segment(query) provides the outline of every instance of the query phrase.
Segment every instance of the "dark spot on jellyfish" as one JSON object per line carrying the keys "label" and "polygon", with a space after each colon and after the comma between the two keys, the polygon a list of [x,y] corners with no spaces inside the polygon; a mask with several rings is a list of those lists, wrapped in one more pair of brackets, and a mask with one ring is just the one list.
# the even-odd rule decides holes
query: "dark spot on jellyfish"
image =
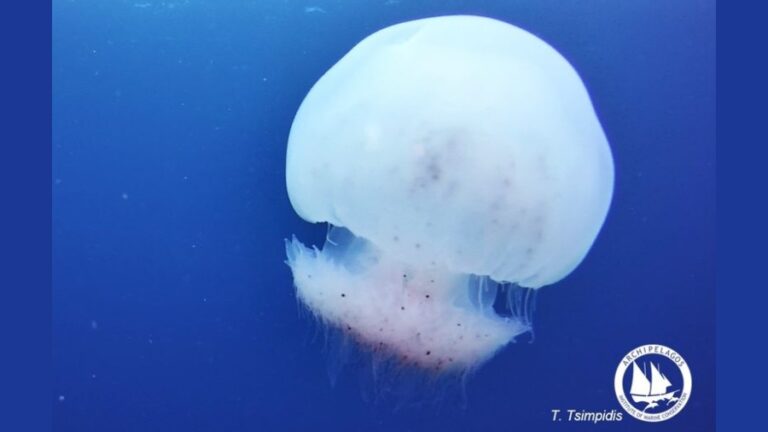
{"label": "dark spot on jellyfish", "polygon": [[448,360],[449,362],[453,362],[453,358],[451,357],[449,357]]}
{"label": "dark spot on jellyfish", "polygon": [[379,332],[382,332],[383,330],[383,328],[379,328]]}
{"label": "dark spot on jellyfish", "polygon": [[351,331],[352,330],[351,326],[347,326],[347,330]]}
{"label": "dark spot on jellyfish", "polygon": [[431,295],[427,294],[424,296],[428,299],[431,297],[429,296]]}
{"label": "dark spot on jellyfish", "polygon": [[418,248],[422,248],[421,247],[420,243],[416,243],[415,246],[415,248],[420,249]]}
{"label": "dark spot on jellyfish", "polygon": [[311,276],[313,275],[309,274],[308,273],[307,278],[311,279],[313,277]]}
{"label": "dark spot on jellyfish", "polygon": [[345,293],[341,293],[341,297],[346,297]]}
{"label": "dark spot on jellyfish", "polygon": [[399,241],[399,237],[397,236],[393,236],[393,241],[397,242]]}
{"label": "dark spot on jellyfish", "polygon": [[403,278],[407,278],[407,274],[403,274]]}
{"label": "dark spot on jellyfish", "polygon": [[431,351],[426,351],[426,355],[429,356],[431,353]]}
{"label": "dark spot on jellyfish", "polygon": [[433,156],[429,160],[426,167],[427,174],[431,180],[436,182],[440,179],[441,175],[441,168],[437,156]]}
{"label": "dark spot on jellyfish", "polygon": [[460,328],[461,324],[462,323],[457,323],[457,327],[458,325]]}
{"label": "dark spot on jellyfish", "polygon": [[401,310],[405,310],[405,307],[403,306],[401,306]]}
{"label": "dark spot on jellyfish", "polygon": [[419,337],[421,336],[421,332],[417,332],[416,336],[417,334],[417,337]]}
{"label": "dark spot on jellyfish", "polygon": [[530,247],[526,249],[525,253],[529,256],[533,254],[533,248],[530,248]]}
{"label": "dark spot on jellyfish", "polygon": [[431,278],[430,283],[434,283],[435,281],[436,280],[432,279]]}

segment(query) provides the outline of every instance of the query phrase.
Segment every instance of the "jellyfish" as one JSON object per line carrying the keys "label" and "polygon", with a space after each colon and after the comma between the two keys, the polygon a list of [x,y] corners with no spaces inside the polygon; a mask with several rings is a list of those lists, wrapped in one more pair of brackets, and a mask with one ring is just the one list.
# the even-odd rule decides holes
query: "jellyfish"
{"label": "jellyfish", "polygon": [[529,304],[516,288],[530,292],[561,280],[579,265],[592,245],[606,217],[613,193],[614,169],[610,148],[583,83],[571,65],[551,46],[521,28],[493,19],[474,16],[442,16],[400,23],[374,33],[360,42],[318,80],[300,105],[291,128],[287,146],[286,181],[290,202],[301,219],[330,226],[323,248],[304,246],[296,237],[286,241],[287,263],[291,270],[298,300],[323,324],[342,331],[361,346],[409,365],[433,371],[464,371],[476,368],[531,327]]}

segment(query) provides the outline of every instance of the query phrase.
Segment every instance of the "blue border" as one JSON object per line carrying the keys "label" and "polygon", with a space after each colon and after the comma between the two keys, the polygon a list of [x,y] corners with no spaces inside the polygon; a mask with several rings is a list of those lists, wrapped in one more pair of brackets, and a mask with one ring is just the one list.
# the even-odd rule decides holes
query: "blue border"
{"label": "blue border", "polygon": [[[2,119],[0,184],[3,205],[0,218],[3,248],[0,282],[3,298],[0,304],[0,327],[3,331],[0,403],[0,430],[49,430],[51,418],[50,365],[50,210],[51,18],[49,1],[28,1],[4,4],[0,32],[3,50],[2,89],[4,111]],[[765,283],[748,270],[765,268],[765,233],[753,231],[768,220],[764,184],[758,176],[766,171],[765,127],[766,69],[760,47],[765,35],[755,34],[763,25],[764,14],[736,3],[720,1],[718,5],[718,284],[717,338],[718,390],[717,425],[722,430],[735,430],[735,424],[750,422],[752,416],[761,412],[761,397],[753,398],[744,389],[762,389],[761,385],[753,381],[763,368],[761,359],[746,352],[764,339],[762,332],[765,303],[754,296],[765,295]]]}
{"label": "blue border", "polygon": [[3,253],[0,259],[0,327],[2,334],[0,353],[0,431],[27,431],[50,430],[52,410],[51,387],[51,166],[51,6],[49,1],[26,0],[4,3],[0,21],[0,40],[2,56],[0,99],[4,108],[0,122],[0,162],[0,242]]}
{"label": "blue border", "polygon": [[765,357],[757,351],[765,350],[766,281],[763,272],[767,265],[765,224],[768,220],[766,184],[768,152],[766,148],[766,101],[768,97],[766,89],[765,26],[765,11],[756,10],[761,3],[751,3],[749,8],[739,2],[719,1],[717,7],[717,174],[718,226],[717,249],[717,427],[721,430],[749,430],[764,422],[764,411]]}

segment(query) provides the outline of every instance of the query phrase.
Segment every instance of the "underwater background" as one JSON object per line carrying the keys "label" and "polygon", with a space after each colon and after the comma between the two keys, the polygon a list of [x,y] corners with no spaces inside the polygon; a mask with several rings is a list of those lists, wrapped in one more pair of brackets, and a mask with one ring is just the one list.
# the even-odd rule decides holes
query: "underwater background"
{"label": "underwater background", "polygon": [[[552,410],[622,411],[613,390],[613,375],[625,352],[648,342],[668,345],[683,354],[693,374],[692,398],[676,418],[651,426],[630,418],[596,425],[605,430],[714,431],[715,117],[715,3],[708,0],[544,0],[444,1],[376,0],[257,1],[53,0],[53,248],[54,422],[56,431],[487,431],[591,430],[594,423],[552,422]],[[294,234],[306,242],[322,245],[327,228],[302,221],[291,208],[285,189],[285,149],[291,122],[300,102],[315,81],[362,38],[379,29],[402,21],[446,14],[476,14],[501,19],[533,33],[555,47],[574,66],[585,83],[612,148],[616,169],[615,196],[606,222],[587,258],[569,277],[538,292],[533,340],[509,345],[467,380],[465,407],[446,404],[393,406],[369,401],[360,383],[361,367],[349,366],[332,387],[322,330],[297,307],[282,240]]]}

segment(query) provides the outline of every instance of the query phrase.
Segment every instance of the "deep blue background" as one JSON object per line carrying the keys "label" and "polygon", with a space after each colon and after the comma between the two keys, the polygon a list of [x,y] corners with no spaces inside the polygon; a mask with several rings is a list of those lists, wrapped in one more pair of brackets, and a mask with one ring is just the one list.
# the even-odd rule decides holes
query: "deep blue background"
{"label": "deep blue background", "polygon": [[[550,409],[618,409],[612,388],[613,373],[623,353],[643,343],[662,343],[678,349],[690,364],[694,380],[692,400],[677,417],[655,428],[670,430],[712,430],[714,421],[714,9],[712,1],[603,1],[449,2],[243,2],[114,2],[54,0],[53,55],[53,273],[55,389],[55,424],[60,431],[277,430],[552,430]],[[540,293],[535,321],[536,342],[508,347],[469,381],[466,410],[390,410],[364,403],[352,373],[335,388],[329,387],[321,344],[311,343],[312,325],[298,315],[281,241],[292,233],[319,243],[325,229],[307,224],[294,215],[284,191],[284,149],[293,114],[312,83],[362,37],[380,28],[404,20],[451,13],[475,13],[499,18],[527,29],[552,44],[576,67],[587,85],[614,152],[617,174],[614,202],[606,224],[590,255],[570,277]],[[604,429],[626,430],[648,426],[628,419]],[[592,425],[558,424],[558,428],[588,429]],[[306,13],[305,6],[321,6],[326,12]]]}

